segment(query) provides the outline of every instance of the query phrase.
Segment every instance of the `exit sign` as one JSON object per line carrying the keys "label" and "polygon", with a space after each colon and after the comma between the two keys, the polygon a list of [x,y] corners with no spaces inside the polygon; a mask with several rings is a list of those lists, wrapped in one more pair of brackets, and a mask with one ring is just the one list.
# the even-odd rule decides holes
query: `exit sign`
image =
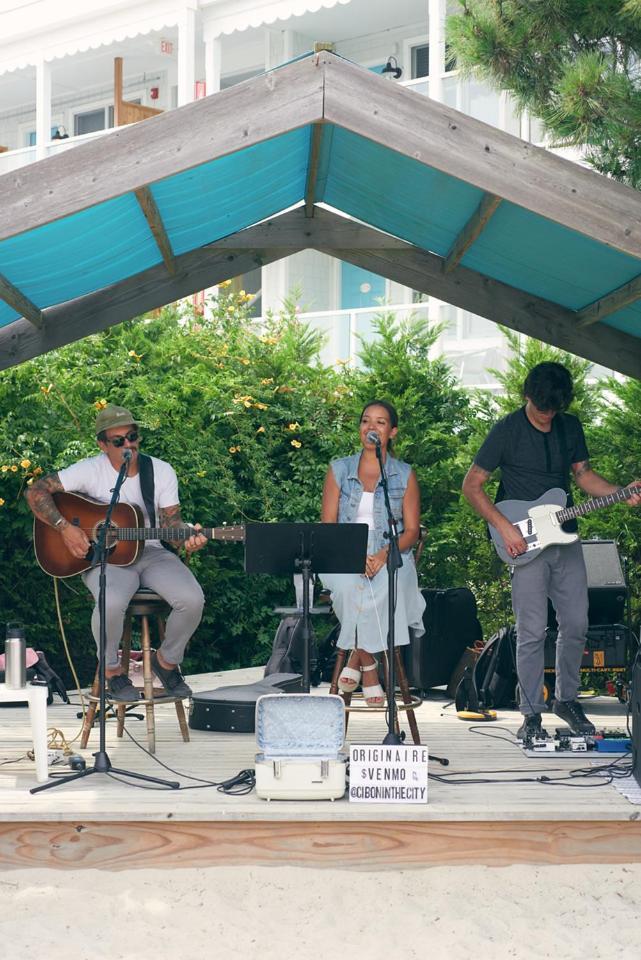
{"label": "exit sign", "polygon": [[165,39],[160,39],[160,51],[162,54],[173,55],[173,42]]}

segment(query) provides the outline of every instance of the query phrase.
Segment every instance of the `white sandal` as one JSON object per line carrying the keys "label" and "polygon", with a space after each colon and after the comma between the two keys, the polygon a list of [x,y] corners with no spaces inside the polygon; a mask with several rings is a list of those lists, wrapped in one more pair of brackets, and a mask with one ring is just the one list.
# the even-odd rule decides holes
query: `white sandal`
{"label": "white sandal", "polygon": [[[385,700],[385,693],[379,682],[368,686],[363,685],[362,688],[363,697],[367,706],[374,707],[382,706]],[[373,663],[362,667],[362,672],[370,671],[378,669],[378,664],[375,660]]]}
{"label": "white sandal", "polygon": [[337,686],[340,691],[350,693],[355,691],[361,680],[361,671],[360,667],[356,668],[348,666],[352,655],[351,653],[347,661],[348,665],[343,668],[338,679]]}

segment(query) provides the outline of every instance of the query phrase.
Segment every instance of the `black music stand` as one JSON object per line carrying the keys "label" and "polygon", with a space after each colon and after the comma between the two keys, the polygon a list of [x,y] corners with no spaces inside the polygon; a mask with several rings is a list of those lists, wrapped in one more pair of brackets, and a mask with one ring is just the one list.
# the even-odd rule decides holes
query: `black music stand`
{"label": "black music stand", "polygon": [[303,689],[307,694],[310,690],[310,661],[311,627],[309,600],[309,584],[312,573],[365,574],[368,534],[368,524],[310,523],[258,523],[245,525],[245,573],[255,574],[290,575],[302,572],[303,582],[302,635],[303,645]]}

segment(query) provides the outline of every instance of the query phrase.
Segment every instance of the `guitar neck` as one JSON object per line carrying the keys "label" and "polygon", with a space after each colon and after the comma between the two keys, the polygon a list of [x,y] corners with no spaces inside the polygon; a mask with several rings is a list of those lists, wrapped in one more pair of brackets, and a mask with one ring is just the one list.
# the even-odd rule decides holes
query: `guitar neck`
{"label": "guitar neck", "polygon": [[580,504],[560,510],[555,514],[560,524],[579,516],[586,515],[598,509],[620,503],[624,502],[635,494],[641,493],[641,487],[635,486],[629,486],[621,488],[613,493],[590,499]]}
{"label": "guitar neck", "polygon": [[162,540],[168,542],[184,542],[192,536],[199,533],[211,540],[240,540],[244,538],[244,530],[243,526],[227,527],[204,527],[198,530],[188,526],[180,527],[133,527],[117,528],[117,539],[122,540],[134,541],[145,540]]}

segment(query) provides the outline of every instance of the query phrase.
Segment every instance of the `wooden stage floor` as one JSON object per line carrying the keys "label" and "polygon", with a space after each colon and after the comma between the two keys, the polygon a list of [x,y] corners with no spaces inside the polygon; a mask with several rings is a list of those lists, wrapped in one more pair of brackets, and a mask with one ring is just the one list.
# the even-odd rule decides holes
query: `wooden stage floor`
{"label": "wooden stage floor", "polygon": [[[35,785],[34,762],[20,758],[31,745],[27,708],[3,708],[0,733],[0,866],[98,867],[116,870],[128,867],[212,865],[218,863],[305,864],[367,868],[455,863],[641,862],[641,809],[622,797],[612,784],[594,786],[592,781],[536,782],[536,776],[562,777],[575,768],[608,763],[610,755],[593,752],[564,757],[549,753],[529,759],[513,737],[521,721],[515,711],[499,711],[498,722],[475,725],[460,721],[446,699],[432,699],[416,710],[422,740],[432,754],[450,759],[448,768],[430,762],[430,772],[461,781],[455,784],[430,780],[428,805],[354,804],[347,801],[262,801],[253,793],[242,797],[227,796],[188,777],[222,781],[253,765],[256,748],[253,734],[226,734],[191,730],[191,743],[183,743],[172,705],[156,707],[157,757],[181,776],[162,768],[127,736],[118,741],[113,720],[107,723],[107,751],[114,767],[179,781],[190,790],[143,789],[100,774],[32,796],[28,790]],[[351,714],[347,742],[379,744],[386,732],[384,714]],[[597,698],[586,703],[587,712],[600,728],[625,728],[625,707],[612,698]],[[189,679],[195,691],[259,679],[262,669],[201,675]],[[59,728],[70,742],[79,731],[78,706],[64,706],[57,699],[49,709],[49,726]],[[127,727],[142,745],[146,744],[145,723],[130,718]],[[90,765],[99,734],[96,728],[83,755]],[[556,725],[551,715],[546,724],[552,731]]]}

